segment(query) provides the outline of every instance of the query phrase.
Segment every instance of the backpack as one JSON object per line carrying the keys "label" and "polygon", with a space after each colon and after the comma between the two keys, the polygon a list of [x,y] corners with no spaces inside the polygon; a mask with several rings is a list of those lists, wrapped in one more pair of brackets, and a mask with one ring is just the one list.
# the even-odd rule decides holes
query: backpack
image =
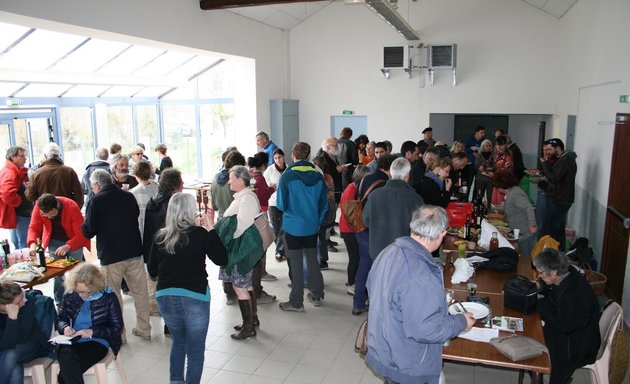
{"label": "backpack", "polygon": [[590,266],[592,270],[597,270],[597,263],[594,258],[593,249],[589,245],[589,239],[581,237],[576,239],[570,249],[565,255],[573,261],[577,261],[579,265],[586,264]]}
{"label": "backpack", "polygon": [[501,247],[494,250],[489,251],[480,256],[489,259],[489,260],[478,265],[477,269],[484,269],[493,270],[501,272],[511,272],[516,271],[519,259],[518,255],[514,249],[507,247]]}
{"label": "backpack", "polygon": [[[41,291],[37,290],[25,291],[27,299],[34,302],[35,313],[35,317],[40,329],[46,340],[50,339],[52,331],[57,319],[57,313],[55,307],[54,300],[47,296],[43,295]],[[56,356],[49,343],[46,348],[41,348],[39,352],[39,356],[47,356],[56,360]]]}
{"label": "backpack", "polygon": [[[363,204],[372,190],[377,186],[385,182],[384,180],[380,179],[372,183],[361,200],[358,199],[358,196],[355,196],[355,199],[347,200],[341,203],[340,204],[340,209],[345,218],[348,225],[353,232],[357,233],[365,231],[367,228],[363,223],[362,218]],[[362,181],[357,191],[357,195],[361,187]]]}

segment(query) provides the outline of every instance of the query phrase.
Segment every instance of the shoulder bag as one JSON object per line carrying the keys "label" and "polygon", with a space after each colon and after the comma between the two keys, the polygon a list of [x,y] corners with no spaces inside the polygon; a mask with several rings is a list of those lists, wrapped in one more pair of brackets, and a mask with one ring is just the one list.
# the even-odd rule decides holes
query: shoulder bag
{"label": "shoulder bag", "polygon": [[254,223],[256,227],[259,232],[262,239],[262,245],[264,250],[267,250],[270,245],[274,242],[276,237],[272,228],[264,212],[262,212],[255,218]]}
{"label": "shoulder bag", "polygon": [[359,329],[355,341],[355,350],[362,356],[366,355],[368,349],[367,345],[368,323],[368,319],[364,320]]}
{"label": "shoulder bag", "polygon": [[[368,228],[363,224],[362,217],[363,203],[374,188],[386,181],[381,179],[380,179],[373,182],[365,193],[364,197],[360,200],[355,195],[355,199],[343,201],[340,205],[341,211],[345,218],[348,225],[353,232],[357,233],[365,231]],[[361,187],[362,182],[357,190],[357,194]]]}

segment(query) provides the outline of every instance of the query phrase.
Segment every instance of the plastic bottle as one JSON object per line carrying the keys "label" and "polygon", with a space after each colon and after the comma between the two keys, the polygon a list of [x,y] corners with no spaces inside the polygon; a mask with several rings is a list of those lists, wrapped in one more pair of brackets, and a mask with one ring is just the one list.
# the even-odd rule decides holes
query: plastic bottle
{"label": "plastic bottle", "polygon": [[499,247],[499,243],[498,236],[497,232],[493,232],[492,235],[492,237],[489,243],[489,250],[491,251],[496,249]]}

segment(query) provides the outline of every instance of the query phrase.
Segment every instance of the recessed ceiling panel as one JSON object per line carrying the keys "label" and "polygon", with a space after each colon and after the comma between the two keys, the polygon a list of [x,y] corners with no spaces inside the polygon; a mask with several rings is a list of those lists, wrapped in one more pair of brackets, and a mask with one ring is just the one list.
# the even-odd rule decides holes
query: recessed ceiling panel
{"label": "recessed ceiling panel", "polygon": [[160,77],[164,76],[193,58],[196,55],[171,51],[167,51],[145,66],[134,72],[134,76],[151,77]]}
{"label": "recessed ceiling panel", "polygon": [[62,97],[96,97],[101,94],[105,91],[111,86],[107,85],[85,85],[79,84],[81,85],[76,85],[71,88],[64,93]]}
{"label": "recessed ceiling panel", "polygon": [[85,40],[85,37],[43,30],[36,30],[22,41],[6,53],[0,57],[0,68],[6,68],[40,70],[46,69]]}
{"label": "recessed ceiling panel", "polygon": [[99,96],[104,97],[129,97],[143,89],[145,87],[139,86],[113,86]]}
{"label": "recessed ceiling panel", "polygon": [[8,97],[12,95],[13,95],[13,93],[19,89],[24,86],[24,83],[4,82],[0,82],[0,97]]}
{"label": "recessed ceiling panel", "polygon": [[4,51],[8,47],[15,42],[25,33],[29,30],[29,28],[5,23],[0,23],[0,52]]}
{"label": "recessed ceiling panel", "polygon": [[117,75],[129,75],[144,66],[163,52],[165,50],[149,47],[145,47],[133,45],[96,72],[100,74]]}
{"label": "recessed ceiling panel", "polygon": [[19,98],[20,97],[57,97],[62,94],[72,86],[71,84],[43,84],[35,83],[28,85],[23,89],[18,92],[15,96]]}
{"label": "recessed ceiling panel", "polygon": [[75,51],[54,65],[50,70],[58,71],[84,73],[91,73],[106,63],[127,48],[131,44],[97,39],[91,39]]}

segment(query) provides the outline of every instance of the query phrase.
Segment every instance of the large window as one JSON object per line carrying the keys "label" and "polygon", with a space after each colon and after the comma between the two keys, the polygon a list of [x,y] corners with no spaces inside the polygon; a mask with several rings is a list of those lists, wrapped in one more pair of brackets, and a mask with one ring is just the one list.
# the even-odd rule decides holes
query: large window
{"label": "large window", "polygon": [[81,176],[86,165],[94,160],[94,155],[92,125],[91,107],[68,107],[66,108],[60,108],[60,128],[64,150],[64,160],[67,165],[73,167],[79,176]]}
{"label": "large window", "polygon": [[131,146],[135,144],[134,135],[132,113],[132,106],[107,106],[107,127],[110,142],[102,145],[108,147],[112,143],[117,143],[121,144],[124,153],[128,154]]}
{"label": "large window", "polygon": [[195,118],[195,109],[193,105],[164,105],[163,110],[164,141],[168,149],[168,153],[173,161],[174,167],[181,171],[185,180],[189,182],[198,178],[197,147],[197,142]]}
{"label": "large window", "polygon": [[203,172],[202,179],[205,181],[211,181],[221,165],[221,153],[228,147],[237,145],[236,134],[232,123],[234,115],[233,109],[233,104],[215,104],[213,105],[202,105],[200,108],[200,120]]}
{"label": "large window", "polygon": [[159,159],[154,151],[155,146],[159,143],[159,129],[157,119],[157,109],[156,105],[148,105],[144,106],[136,106],[136,121],[138,133],[138,142],[145,144],[145,155],[149,157],[154,164],[159,165]]}

